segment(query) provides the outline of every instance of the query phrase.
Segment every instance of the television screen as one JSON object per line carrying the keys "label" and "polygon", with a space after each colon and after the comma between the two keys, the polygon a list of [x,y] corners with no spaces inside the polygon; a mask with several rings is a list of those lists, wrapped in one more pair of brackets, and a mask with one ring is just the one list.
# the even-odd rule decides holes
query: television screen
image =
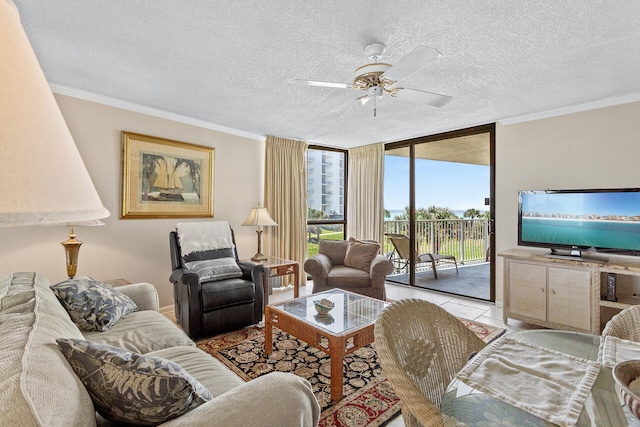
{"label": "television screen", "polygon": [[607,189],[603,190],[563,190],[519,191],[518,244],[524,246],[548,247],[552,249],[559,248],[594,249],[605,252],[617,252],[639,255],[640,251],[640,189]]}

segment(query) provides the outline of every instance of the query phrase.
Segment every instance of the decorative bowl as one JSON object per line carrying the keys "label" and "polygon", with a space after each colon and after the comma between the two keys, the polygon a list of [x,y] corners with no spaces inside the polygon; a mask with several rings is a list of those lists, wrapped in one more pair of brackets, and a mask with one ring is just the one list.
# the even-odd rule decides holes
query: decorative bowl
{"label": "decorative bowl", "polygon": [[635,417],[640,419],[640,360],[630,360],[616,364],[613,369],[613,377],[619,388],[620,394],[628,408]]}
{"label": "decorative bowl", "polygon": [[315,308],[318,314],[319,315],[323,316],[324,315],[328,315],[329,311],[334,308],[334,303],[331,301],[327,299],[324,298],[320,300],[314,300],[314,302]]}

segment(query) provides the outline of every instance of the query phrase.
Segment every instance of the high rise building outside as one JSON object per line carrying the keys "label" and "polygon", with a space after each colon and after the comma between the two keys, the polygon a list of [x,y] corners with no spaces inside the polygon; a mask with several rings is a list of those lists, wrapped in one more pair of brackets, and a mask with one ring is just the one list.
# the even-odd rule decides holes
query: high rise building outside
{"label": "high rise building outside", "polygon": [[344,219],[344,153],[336,151],[309,149],[307,152],[307,206],[313,209],[325,212],[330,219]]}

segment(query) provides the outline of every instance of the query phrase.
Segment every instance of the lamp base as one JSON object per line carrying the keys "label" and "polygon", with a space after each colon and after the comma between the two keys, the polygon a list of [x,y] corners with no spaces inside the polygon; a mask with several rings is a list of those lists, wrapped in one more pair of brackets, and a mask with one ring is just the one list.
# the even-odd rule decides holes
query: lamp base
{"label": "lamp base", "polygon": [[262,235],[263,231],[261,230],[257,230],[258,244],[257,253],[250,259],[253,261],[263,261],[267,259],[267,258],[262,252]]}
{"label": "lamp base", "polygon": [[83,242],[76,240],[74,234],[70,234],[70,238],[66,241],[61,243],[64,247],[66,259],[67,274],[69,278],[74,278],[76,274],[78,263],[78,256],[80,247]]}
{"label": "lamp base", "polygon": [[260,252],[258,252],[250,259],[253,261],[263,261],[267,260],[267,257]]}

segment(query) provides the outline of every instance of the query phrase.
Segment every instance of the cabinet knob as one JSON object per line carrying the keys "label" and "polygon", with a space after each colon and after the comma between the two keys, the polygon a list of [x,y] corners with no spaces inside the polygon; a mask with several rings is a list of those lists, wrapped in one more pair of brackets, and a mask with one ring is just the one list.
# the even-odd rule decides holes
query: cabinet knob
{"label": "cabinet knob", "polygon": [[552,295],[555,295],[556,294],[555,290],[552,289],[551,292]]}
{"label": "cabinet knob", "polygon": [[543,292],[544,292],[544,288],[540,288],[540,291]]}

